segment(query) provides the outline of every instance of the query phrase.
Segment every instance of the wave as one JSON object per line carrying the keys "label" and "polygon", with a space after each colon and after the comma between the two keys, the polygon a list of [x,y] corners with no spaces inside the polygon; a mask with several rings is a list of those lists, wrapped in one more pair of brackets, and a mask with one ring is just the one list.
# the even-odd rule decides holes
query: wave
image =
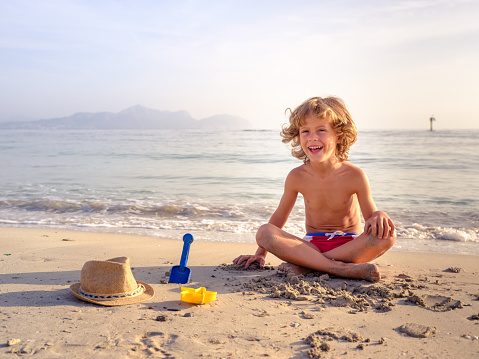
{"label": "wave", "polygon": [[[269,200],[245,202],[239,203],[231,200],[217,201],[197,200],[193,201],[165,199],[161,201],[151,198],[140,200],[63,199],[50,197],[18,200],[0,199],[0,226],[24,226],[78,228],[92,230],[122,231],[139,232],[146,234],[162,235],[168,238],[177,235],[177,231],[195,231],[201,233],[208,240],[239,241],[234,236],[243,236],[241,240],[254,243],[254,236],[259,226],[267,222],[274,211],[277,203]],[[446,242],[467,243],[479,243],[479,230],[477,226],[477,215],[467,212],[455,213],[461,221],[452,220],[448,223],[444,220],[437,226],[437,218],[451,217],[451,213],[425,213],[399,212],[389,214],[394,218],[400,218],[396,221],[398,239],[414,239]],[[286,226],[285,230],[300,237],[304,236],[304,206],[298,205],[293,211]],[[455,227],[454,223],[462,223],[464,227]]]}
{"label": "wave", "polygon": [[411,225],[401,226],[397,229],[398,234],[398,238],[421,239],[430,239],[444,241],[467,242],[479,242],[479,230],[474,228],[469,229],[463,228],[441,227],[428,227],[415,223]]}
{"label": "wave", "polygon": [[0,200],[0,210],[19,210],[27,212],[43,212],[53,214],[90,214],[113,215],[117,214],[143,216],[150,217],[164,217],[164,218],[181,216],[188,217],[240,217],[244,216],[243,210],[247,208],[252,209],[256,215],[266,216],[271,215],[272,205],[252,206],[249,203],[241,205],[236,204],[200,203],[191,203],[187,201],[168,201],[158,204],[147,200],[143,201],[139,200],[127,203],[111,201],[85,200],[79,201],[47,198],[45,199],[21,200]]}

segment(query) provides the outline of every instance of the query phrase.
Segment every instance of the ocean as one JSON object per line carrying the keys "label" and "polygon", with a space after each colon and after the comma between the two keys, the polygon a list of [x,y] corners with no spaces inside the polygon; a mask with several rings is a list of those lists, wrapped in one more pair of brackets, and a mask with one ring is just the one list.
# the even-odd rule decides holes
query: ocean
{"label": "ocean", "polygon": [[[143,235],[181,240],[184,233],[190,232],[196,240],[207,241],[254,243],[257,227],[267,222],[280,200],[286,176],[291,169],[301,164],[281,141],[278,131],[149,130],[0,130],[0,227],[51,228]],[[392,250],[479,255],[479,130],[459,131],[360,130],[357,141],[350,150],[350,161],[364,170],[368,175],[376,205],[392,218],[397,227],[398,239]],[[304,233],[304,206],[300,195],[285,229],[301,237]]]}

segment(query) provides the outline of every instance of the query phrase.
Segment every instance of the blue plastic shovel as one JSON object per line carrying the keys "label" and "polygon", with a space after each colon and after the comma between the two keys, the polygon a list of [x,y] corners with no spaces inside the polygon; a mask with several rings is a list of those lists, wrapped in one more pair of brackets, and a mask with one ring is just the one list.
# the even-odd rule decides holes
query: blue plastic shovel
{"label": "blue plastic shovel", "polygon": [[190,246],[193,241],[193,236],[188,233],[183,236],[183,243],[184,241],[183,247],[180,264],[181,265],[173,266],[171,270],[169,279],[169,283],[179,283],[184,284],[189,282],[190,278],[191,272],[190,268],[186,267],[186,263],[187,263]]}

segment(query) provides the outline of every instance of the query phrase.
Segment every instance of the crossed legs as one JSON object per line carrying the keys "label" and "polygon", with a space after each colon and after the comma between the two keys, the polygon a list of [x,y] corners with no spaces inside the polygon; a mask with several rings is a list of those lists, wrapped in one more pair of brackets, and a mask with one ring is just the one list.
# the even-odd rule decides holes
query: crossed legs
{"label": "crossed legs", "polygon": [[363,279],[375,282],[380,280],[380,274],[376,265],[369,262],[380,256],[393,246],[396,238],[392,237],[381,239],[371,234],[363,233],[351,241],[327,252],[321,253],[316,246],[288,233],[277,227],[271,224],[265,224],[259,228],[256,237],[258,245],[288,263],[283,264],[280,269],[297,273],[304,273],[310,270],[316,270],[347,278]]}

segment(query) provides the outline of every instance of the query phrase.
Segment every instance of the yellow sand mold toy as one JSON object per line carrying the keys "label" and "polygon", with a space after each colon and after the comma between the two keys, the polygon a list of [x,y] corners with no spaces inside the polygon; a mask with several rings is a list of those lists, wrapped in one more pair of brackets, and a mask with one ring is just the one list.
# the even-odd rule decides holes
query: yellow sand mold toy
{"label": "yellow sand mold toy", "polygon": [[197,289],[191,288],[181,287],[181,301],[194,304],[204,304],[215,300],[218,292],[206,291],[205,287],[201,287]]}

